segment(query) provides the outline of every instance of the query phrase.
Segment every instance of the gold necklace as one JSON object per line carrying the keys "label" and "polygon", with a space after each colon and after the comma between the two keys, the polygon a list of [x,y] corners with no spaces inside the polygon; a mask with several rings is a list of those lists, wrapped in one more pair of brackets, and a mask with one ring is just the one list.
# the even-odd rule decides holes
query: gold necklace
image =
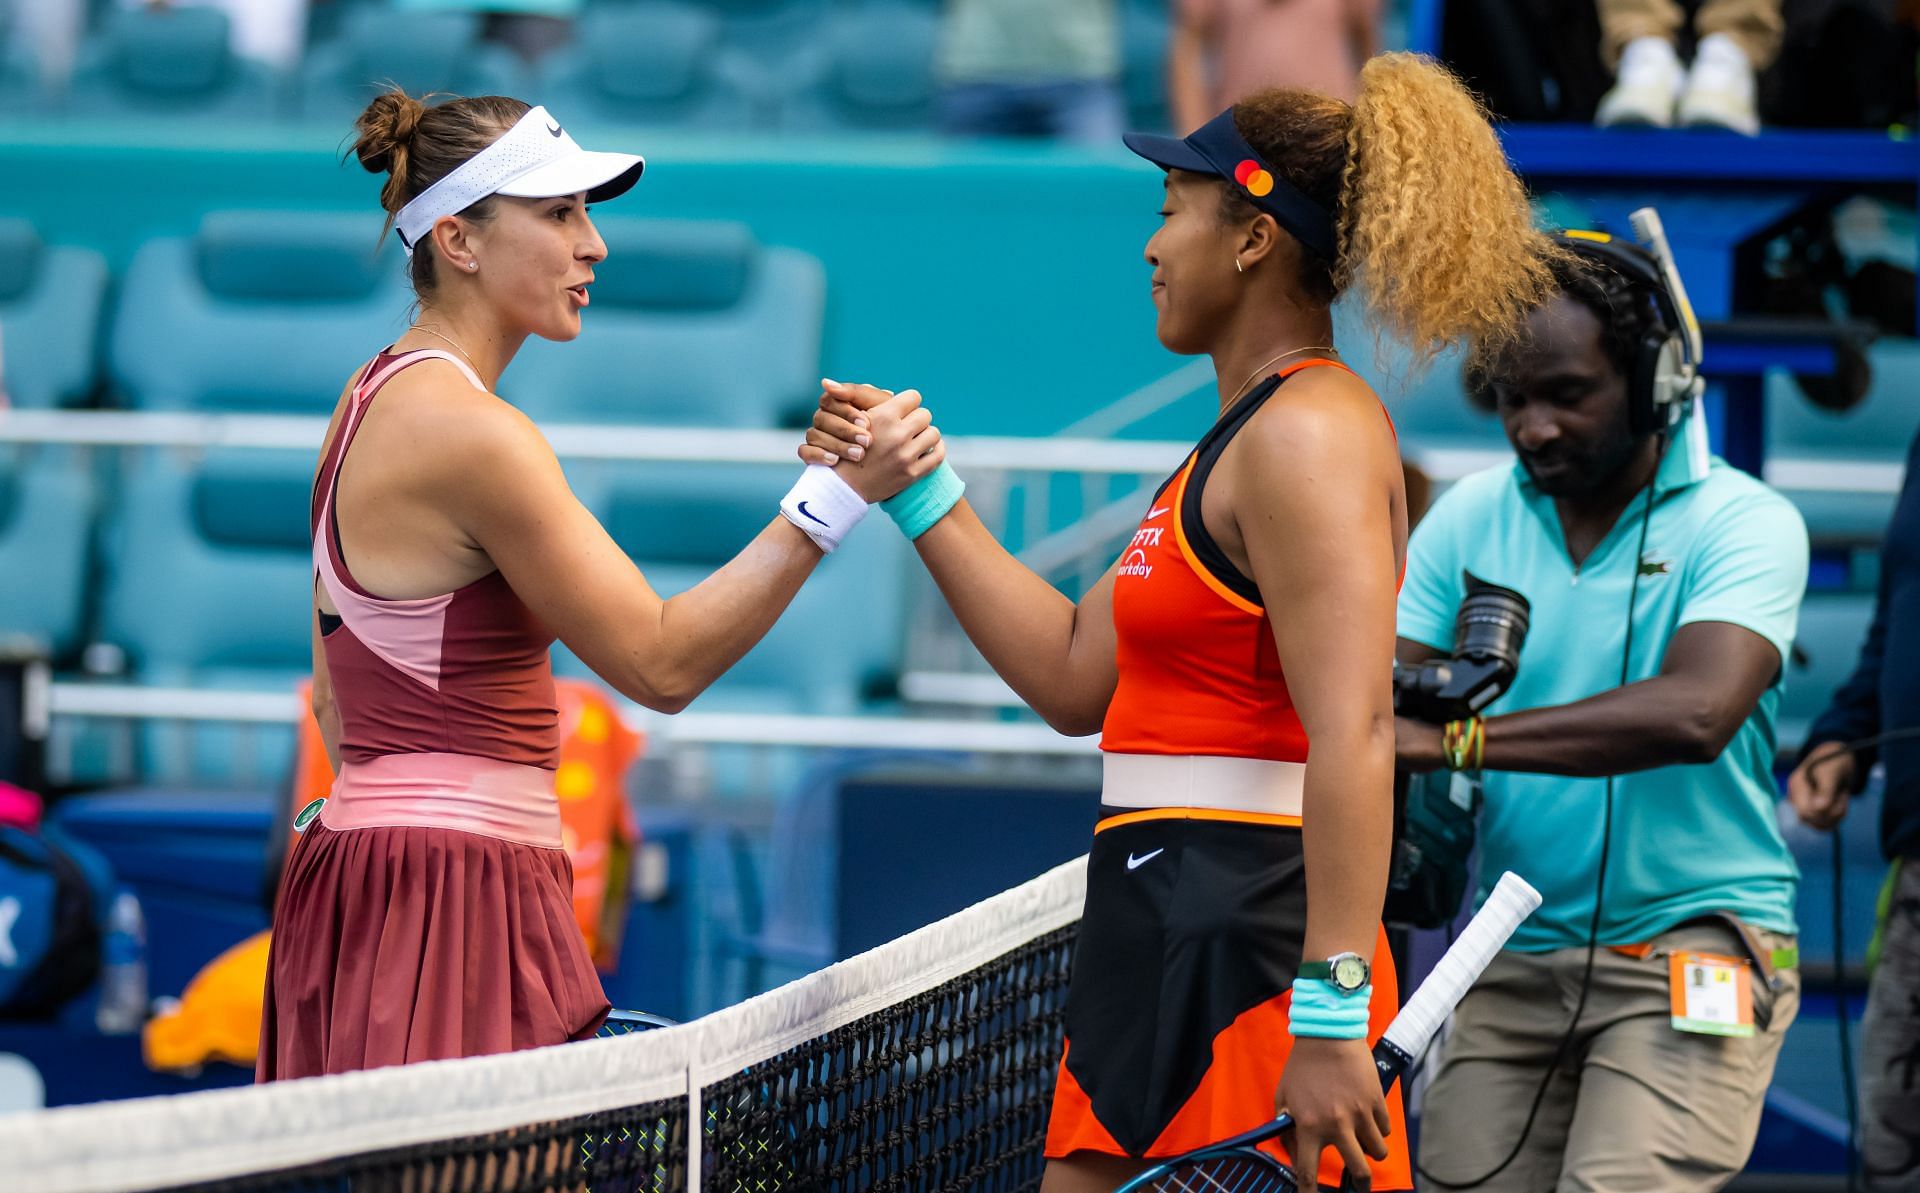
{"label": "gold necklace", "polygon": [[1284,352],[1264,362],[1255,368],[1229,400],[1228,404],[1238,400],[1248,387],[1262,372],[1273,364],[1287,357],[1311,351],[1321,351],[1330,353],[1335,357],[1339,356],[1338,350],[1331,346],[1307,346]]}
{"label": "gold necklace", "polygon": [[431,328],[421,325],[410,325],[409,330],[416,330],[436,337],[451,345],[466,361],[476,374],[482,372],[464,348],[451,338]]}

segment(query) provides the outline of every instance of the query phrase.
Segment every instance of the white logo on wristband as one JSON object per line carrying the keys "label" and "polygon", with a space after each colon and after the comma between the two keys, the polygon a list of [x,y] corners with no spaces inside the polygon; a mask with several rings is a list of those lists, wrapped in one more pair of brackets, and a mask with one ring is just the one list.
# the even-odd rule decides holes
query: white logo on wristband
{"label": "white logo on wristband", "polygon": [[780,504],[780,512],[790,522],[807,534],[823,552],[831,553],[867,513],[870,508],[863,498],[831,468],[823,465],[809,465]]}

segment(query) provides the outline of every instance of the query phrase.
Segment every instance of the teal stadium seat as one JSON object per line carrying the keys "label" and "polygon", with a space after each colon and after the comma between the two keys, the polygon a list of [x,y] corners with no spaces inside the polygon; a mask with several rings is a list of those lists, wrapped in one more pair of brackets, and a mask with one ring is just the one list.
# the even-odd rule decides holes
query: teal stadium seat
{"label": "teal stadium seat", "polygon": [[0,600],[0,642],[22,640],[58,659],[74,649],[82,640],[93,499],[89,475],[76,459],[64,452],[0,455],[0,579],[5,595]]}
{"label": "teal stadium seat", "polygon": [[767,105],[754,83],[755,71],[743,56],[722,46],[723,24],[716,14],[690,4],[649,2],[623,7],[589,10],[581,19],[574,45],[550,58],[531,94],[563,121],[672,126],[687,129],[746,129],[764,121],[755,114]]}
{"label": "teal stadium seat", "polygon": [[1809,592],[1802,604],[1793,658],[1787,669],[1785,689],[1779,715],[1778,740],[1782,751],[1798,751],[1813,720],[1825,709],[1832,694],[1852,674],[1873,614],[1874,594],[1870,592],[1817,592]]}
{"label": "teal stadium seat", "polygon": [[397,84],[415,96],[441,91],[464,96],[495,94],[521,97],[526,90],[526,73],[510,49],[481,41],[481,19],[477,13],[437,12],[401,12],[361,7],[348,15],[342,35],[310,51],[300,79],[300,111],[308,118],[338,122],[344,132],[367,104],[389,84]]}
{"label": "teal stadium seat", "polygon": [[206,215],[192,238],[160,238],[143,243],[127,269],[109,349],[109,367],[116,388],[129,406],[146,409],[329,414],[356,366],[403,334],[411,295],[404,282],[399,251],[391,238],[376,250],[379,225],[374,217],[345,213],[217,212]]}
{"label": "teal stadium seat", "polygon": [[[287,692],[310,672],[311,571],[307,506],[313,459],[307,453],[216,450],[196,463],[175,452],[157,448],[131,459],[107,527],[100,638],[125,649],[134,679],[148,685]],[[265,787],[276,782],[291,755],[292,730],[153,724],[143,734],[142,780],[151,783]]]}
{"label": "teal stadium seat", "polygon": [[228,17],[217,9],[201,7],[141,8],[115,12],[99,35],[82,48],[66,93],[65,110],[74,115],[126,117],[225,116],[255,119],[279,114],[284,106],[285,82],[269,68],[237,57],[231,50]]}
{"label": "teal stadium seat", "polygon": [[598,267],[581,336],[569,345],[530,339],[501,383],[503,394],[537,421],[665,424],[732,427],[768,427],[784,421],[792,425],[817,399],[825,296],[824,270],[818,260],[797,250],[761,245],[745,225],[721,221],[677,221],[606,218],[598,223],[610,255]]}
{"label": "teal stadium seat", "polygon": [[[393,241],[377,251],[378,222],[362,215],[230,212],[208,214],[193,237],[150,240],[138,250],[126,273],[108,359],[116,390],[130,406],[147,409],[324,415],[330,413],[357,365],[404,332],[408,297]],[[201,466],[173,452],[144,453],[129,470],[106,537],[102,638],[126,648],[136,681],[150,684],[285,691],[309,669],[310,568],[306,516],[317,441],[312,452],[212,453]],[[260,786],[262,774],[276,774],[290,739],[285,733],[212,726],[190,729],[161,723],[142,732],[144,781]]]}
{"label": "teal stadium seat", "polygon": [[938,33],[938,17],[923,6],[899,3],[878,3],[835,13],[819,38],[787,76],[795,81],[781,101],[780,126],[793,131],[842,133],[868,131],[900,133],[930,131],[934,126],[936,91],[934,56]]}
{"label": "teal stadium seat", "polygon": [[24,220],[0,218],[0,387],[11,404],[24,408],[43,408],[79,404],[91,394],[97,374],[95,353],[108,277],[105,259],[93,250],[45,245],[32,225]]}
{"label": "teal stadium seat", "polygon": [[1866,400],[1848,412],[1837,415],[1812,406],[1787,374],[1769,375],[1766,385],[1768,477],[1801,508],[1815,542],[1878,542],[1891,515],[1895,496],[1894,492],[1850,492],[1828,484],[1853,484],[1868,474],[1856,466],[1865,465],[1889,484],[1904,461],[1920,421],[1920,341],[1887,338],[1868,350],[1874,378]]}
{"label": "teal stadium seat", "polygon": [[849,5],[850,0],[700,0],[701,6],[718,15],[722,22],[724,41],[728,49],[746,56],[768,75],[783,75],[790,69],[798,50],[807,46],[817,35],[833,8]]}

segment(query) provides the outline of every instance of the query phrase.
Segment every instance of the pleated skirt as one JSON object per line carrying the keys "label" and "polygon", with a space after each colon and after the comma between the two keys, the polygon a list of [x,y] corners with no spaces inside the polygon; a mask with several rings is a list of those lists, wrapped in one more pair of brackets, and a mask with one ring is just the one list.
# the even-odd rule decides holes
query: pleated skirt
{"label": "pleated skirt", "polygon": [[419,1061],[481,1055],[555,1044],[594,1035],[610,1008],[572,910],[572,867],[565,852],[447,828],[379,827],[334,831],[317,821],[301,835],[290,861],[274,919],[257,1075],[259,1081],[322,1075]]}

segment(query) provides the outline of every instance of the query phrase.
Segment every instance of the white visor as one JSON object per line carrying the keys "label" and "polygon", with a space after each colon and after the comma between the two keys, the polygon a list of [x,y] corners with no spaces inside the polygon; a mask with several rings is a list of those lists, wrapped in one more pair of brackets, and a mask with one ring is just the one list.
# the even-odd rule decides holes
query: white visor
{"label": "white visor", "polygon": [[497,140],[446,175],[406,205],[396,217],[395,229],[410,258],[414,247],[442,217],[453,215],[494,194],[526,198],[549,198],[585,193],[591,203],[614,198],[631,188],[643,172],[645,161],[640,155],[583,151],[543,107],[535,106]]}

